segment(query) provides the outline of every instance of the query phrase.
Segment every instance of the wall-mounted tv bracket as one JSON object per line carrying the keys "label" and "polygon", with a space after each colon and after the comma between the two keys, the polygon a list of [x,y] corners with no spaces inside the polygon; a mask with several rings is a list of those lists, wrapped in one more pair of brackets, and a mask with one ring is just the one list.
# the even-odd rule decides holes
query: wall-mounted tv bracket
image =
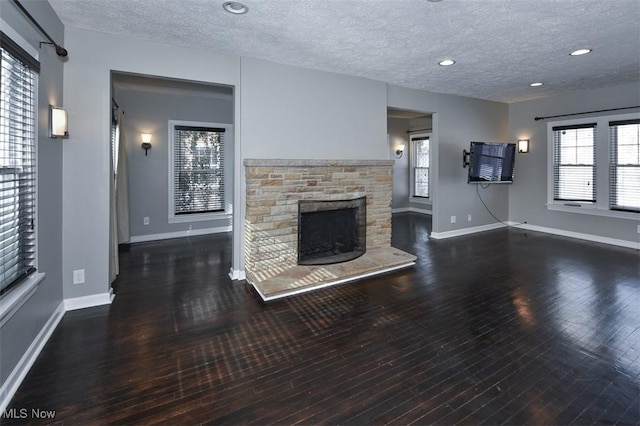
{"label": "wall-mounted tv bracket", "polygon": [[470,165],[470,157],[471,153],[466,151],[467,150],[463,149],[463,153],[462,160],[463,168],[465,168]]}

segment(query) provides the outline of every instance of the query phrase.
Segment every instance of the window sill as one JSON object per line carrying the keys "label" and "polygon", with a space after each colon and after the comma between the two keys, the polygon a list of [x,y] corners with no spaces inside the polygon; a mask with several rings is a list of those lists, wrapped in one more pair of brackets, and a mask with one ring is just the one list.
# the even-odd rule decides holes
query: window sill
{"label": "window sill", "polygon": [[23,282],[0,298],[0,327],[10,320],[12,317],[36,291],[39,283],[44,279],[45,274],[36,272],[31,275]]}
{"label": "window sill", "polygon": [[432,205],[432,203],[431,198],[427,197],[418,197],[412,196],[410,200],[411,203],[423,204],[428,205]]}
{"label": "window sill", "polygon": [[640,220],[640,213],[617,211],[599,208],[591,206],[568,206],[561,204],[547,203],[547,210],[584,214],[621,219]]}
{"label": "window sill", "polygon": [[205,221],[222,220],[231,220],[231,215],[227,213],[223,212],[218,212],[214,213],[192,214],[173,216],[168,217],[168,223],[185,223]]}

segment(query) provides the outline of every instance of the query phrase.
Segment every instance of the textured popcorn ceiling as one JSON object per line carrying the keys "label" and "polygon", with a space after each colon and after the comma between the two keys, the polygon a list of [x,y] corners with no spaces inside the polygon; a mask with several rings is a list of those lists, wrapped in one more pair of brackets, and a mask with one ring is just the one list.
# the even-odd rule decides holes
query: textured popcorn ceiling
{"label": "textured popcorn ceiling", "polygon": [[[407,87],[497,101],[510,102],[549,96],[570,91],[640,81],[640,0],[445,0],[438,2],[421,0],[244,0],[250,11],[245,15],[232,15],[222,10],[223,0],[48,0],[66,26],[141,38],[167,44],[199,48],[218,53],[261,58],[280,63],[365,77]],[[594,53],[579,57],[569,57],[570,52],[582,47],[592,48]],[[441,67],[436,63],[445,58],[453,58],[458,62],[452,67]],[[546,84],[539,88],[528,87],[535,80]]]}

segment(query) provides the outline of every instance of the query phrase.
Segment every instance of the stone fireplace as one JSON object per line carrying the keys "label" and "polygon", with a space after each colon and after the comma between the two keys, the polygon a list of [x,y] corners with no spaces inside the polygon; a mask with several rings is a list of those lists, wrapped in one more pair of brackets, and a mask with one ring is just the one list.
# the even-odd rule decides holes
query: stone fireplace
{"label": "stone fireplace", "polygon": [[[245,269],[248,282],[253,285],[265,301],[370,276],[413,265],[415,260],[414,256],[391,247],[391,204],[393,160],[313,160],[245,159],[246,191],[245,242]],[[310,226],[311,238],[320,239],[319,247],[309,248],[305,239],[299,235]],[[310,224],[322,215],[327,222],[318,229]],[[337,231],[337,226],[345,226],[341,231]],[[301,256],[299,248],[306,253]]]}

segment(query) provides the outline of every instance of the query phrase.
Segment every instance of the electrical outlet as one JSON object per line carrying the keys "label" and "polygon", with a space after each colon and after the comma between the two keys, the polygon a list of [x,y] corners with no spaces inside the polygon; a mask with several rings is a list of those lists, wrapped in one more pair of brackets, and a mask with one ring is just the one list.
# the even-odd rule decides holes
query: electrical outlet
{"label": "electrical outlet", "polygon": [[143,224],[145,225],[149,225],[150,222],[149,217],[144,217],[143,220]]}
{"label": "electrical outlet", "polygon": [[452,225],[454,223],[456,223],[456,216],[451,216],[451,221]]}
{"label": "electrical outlet", "polygon": [[472,220],[472,215],[470,214],[468,214],[467,218],[468,222],[471,222]]}
{"label": "electrical outlet", "polygon": [[73,273],[73,283],[74,285],[81,284],[85,283],[85,272],[84,268],[79,270],[74,270]]}

